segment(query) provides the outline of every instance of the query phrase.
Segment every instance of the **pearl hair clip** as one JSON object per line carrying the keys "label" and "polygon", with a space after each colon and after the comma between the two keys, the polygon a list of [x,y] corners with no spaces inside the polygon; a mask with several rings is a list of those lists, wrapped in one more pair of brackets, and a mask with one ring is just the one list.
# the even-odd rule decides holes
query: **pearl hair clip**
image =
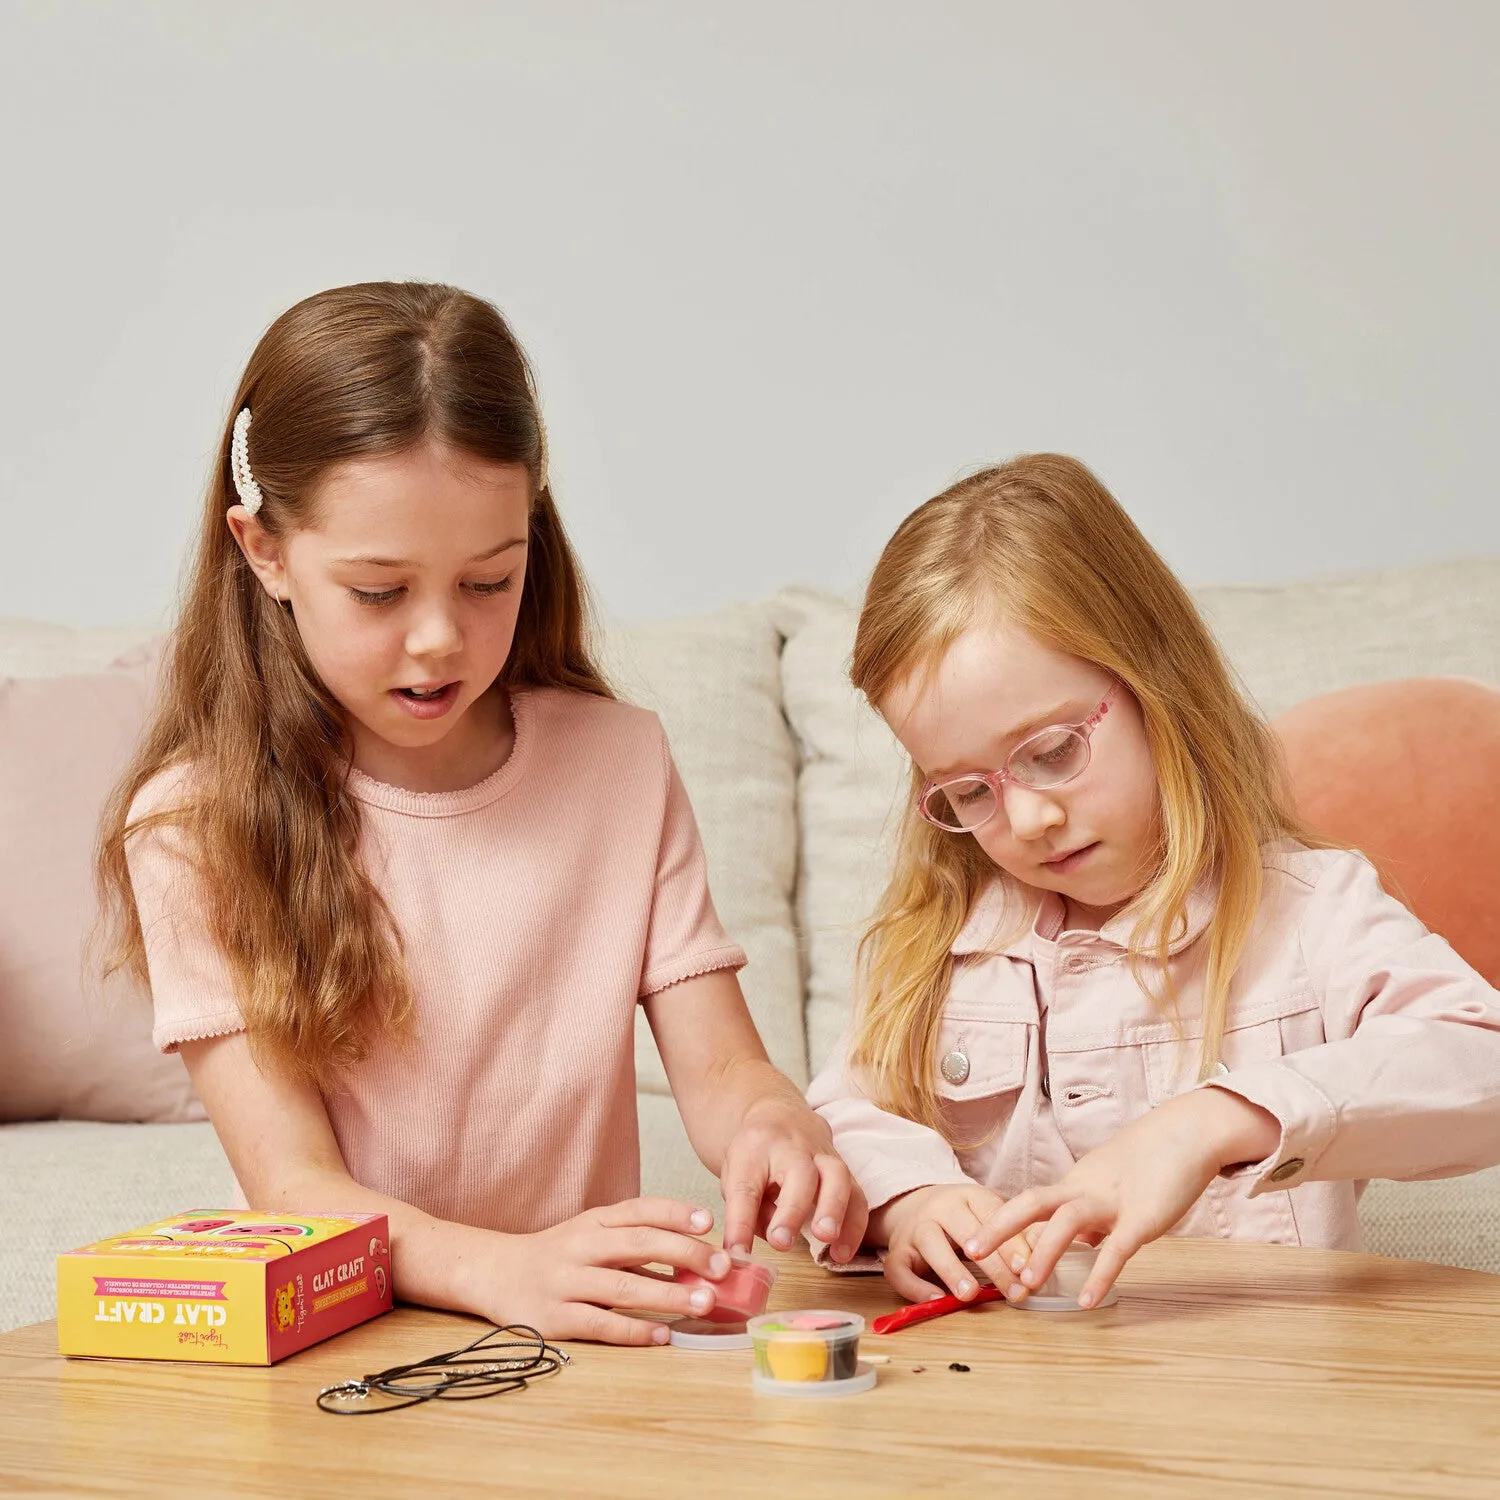
{"label": "pearl hair clip", "polygon": [[234,422],[230,458],[231,474],[240,502],[249,514],[256,515],[263,504],[263,494],[251,471],[248,450],[248,433],[251,422],[251,412],[248,407],[240,410]]}
{"label": "pearl hair clip", "polygon": [[550,481],[549,470],[549,449],[546,429],[538,409],[537,415],[539,447],[538,460],[538,476],[537,487],[539,492],[547,489]]}
{"label": "pearl hair clip", "polygon": [[[234,422],[230,456],[231,475],[240,503],[251,516],[258,513],[263,503],[264,496],[251,471],[248,450],[248,432],[252,421],[250,408],[241,408]],[[541,428],[539,419],[538,489],[545,489],[549,482],[548,448],[545,428]]]}

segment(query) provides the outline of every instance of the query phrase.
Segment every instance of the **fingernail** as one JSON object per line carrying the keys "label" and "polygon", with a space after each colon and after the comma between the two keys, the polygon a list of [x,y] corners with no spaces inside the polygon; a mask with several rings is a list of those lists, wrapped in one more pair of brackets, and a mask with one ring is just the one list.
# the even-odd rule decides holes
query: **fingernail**
{"label": "fingernail", "polygon": [[695,1312],[702,1313],[707,1311],[713,1304],[713,1295],[707,1288],[701,1288],[692,1292],[690,1299],[690,1305]]}
{"label": "fingernail", "polygon": [[1021,1286],[1012,1284],[1007,1290],[1005,1295],[1009,1301],[1018,1302],[1025,1296],[1025,1289]]}
{"label": "fingernail", "polygon": [[1019,1254],[1015,1254],[1010,1261],[1010,1267],[1013,1272],[1019,1274],[1024,1268],[1026,1264],[1025,1258]]}
{"label": "fingernail", "polygon": [[653,1329],[652,1334],[652,1343],[658,1345],[662,1345],[667,1343],[670,1336],[670,1332],[666,1327],[658,1326]]}
{"label": "fingernail", "polygon": [[739,1242],[727,1247],[731,1253],[746,1255],[750,1254],[751,1249],[750,1245],[744,1242]]}
{"label": "fingernail", "polygon": [[839,1225],[830,1217],[825,1216],[817,1222],[816,1230],[820,1238],[826,1241],[831,1240],[837,1233]]}
{"label": "fingernail", "polygon": [[925,1299],[930,1302],[940,1300],[945,1294],[940,1291],[934,1291]]}
{"label": "fingernail", "polygon": [[1094,1298],[1091,1293],[1086,1291],[1081,1293],[1078,1300],[1080,1307],[1087,1308],[1093,1305]]}
{"label": "fingernail", "polygon": [[977,1239],[966,1242],[965,1249],[967,1255],[977,1258],[980,1252],[980,1242]]}
{"label": "fingernail", "polygon": [[701,1233],[711,1228],[713,1221],[713,1215],[707,1209],[698,1209],[692,1215],[690,1221],[692,1229],[696,1232]]}
{"label": "fingernail", "polygon": [[1035,1270],[1029,1266],[1020,1273],[1021,1280],[1029,1287],[1035,1287],[1037,1280],[1037,1276]]}
{"label": "fingernail", "polygon": [[710,1259],[709,1268],[712,1275],[720,1277],[729,1271],[731,1264],[730,1256],[722,1251],[717,1251]]}
{"label": "fingernail", "polygon": [[967,1298],[975,1291],[975,1285],[970,1279],[963,1279],[958,1283],[957,1294],[962,1298]]}
{"label": "fingernail", "polygon": [[776,1247],[783,1250],[789,1248],[793,1241],[792,1231],[784,1226],[779,1226],[770,1232],[770,1240]]}

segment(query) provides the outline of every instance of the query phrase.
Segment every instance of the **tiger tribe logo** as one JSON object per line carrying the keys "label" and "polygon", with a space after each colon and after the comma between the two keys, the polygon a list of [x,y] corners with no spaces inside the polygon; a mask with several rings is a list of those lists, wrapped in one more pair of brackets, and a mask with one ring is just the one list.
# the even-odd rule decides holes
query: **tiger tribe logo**
{"label": "tiger tribe logo", "polygon": [[295,1329],[297,1321],[296,1292],[295,1283],[289,1282],[275,1290],[275,1317],[277,1329],[284,1333]]}

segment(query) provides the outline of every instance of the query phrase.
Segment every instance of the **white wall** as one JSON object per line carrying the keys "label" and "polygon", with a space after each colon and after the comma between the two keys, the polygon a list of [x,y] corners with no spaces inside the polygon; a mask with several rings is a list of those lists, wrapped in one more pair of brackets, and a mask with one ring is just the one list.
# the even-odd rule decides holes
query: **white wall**
{"label": "white wall", "polygon": [[1093,463],[1189,582],[1289,578],[1374,564],[1500,552],[1500,446],[1494,407],[1500,327],[1500,111],[1494,86],[1500,4],[1374,0],[831,3],[821,0],[691,3],[100,3],[0,0],[0,282],[7,294],[0,362],[0,614],[80,623],[159,619],[169,607],[224,404],[256,336],[285,305],[323,286],[381,275],[450,279],[499,302],[538,363],[566,514],[609,614],[625,618],[706,608],[796,580],[855,586],[898,518],[965,468],[1022,450],[1056,446]]}

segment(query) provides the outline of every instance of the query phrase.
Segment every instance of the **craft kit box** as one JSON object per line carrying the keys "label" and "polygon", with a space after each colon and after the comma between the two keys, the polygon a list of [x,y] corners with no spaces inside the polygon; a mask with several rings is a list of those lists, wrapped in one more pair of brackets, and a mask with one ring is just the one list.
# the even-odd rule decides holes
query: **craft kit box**
{"label": "craft kit box", "polygon": [[62,1355],[186,1360],[265,1366],[391,1309],[392,1284],[388,1221],[384,1214],[284,1217],[245,1209],[185,1213],[57,1257],[59,1351]]}

